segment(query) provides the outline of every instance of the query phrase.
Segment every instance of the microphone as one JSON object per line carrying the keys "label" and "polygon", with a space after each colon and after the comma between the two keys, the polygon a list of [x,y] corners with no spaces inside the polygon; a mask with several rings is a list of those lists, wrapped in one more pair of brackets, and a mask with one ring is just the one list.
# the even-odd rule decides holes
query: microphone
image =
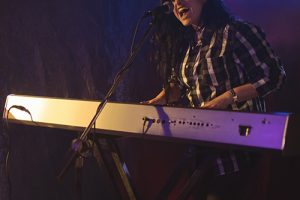
{"label": "microphone", "polygon": [[170,1],[165,1],[163,4],[151,10],[145,12],[145,13],[143,17],[144,18],[151,16],[155,16],[159,14],[169,14],[173,12],[173,7],[174,9],[173,3]]}

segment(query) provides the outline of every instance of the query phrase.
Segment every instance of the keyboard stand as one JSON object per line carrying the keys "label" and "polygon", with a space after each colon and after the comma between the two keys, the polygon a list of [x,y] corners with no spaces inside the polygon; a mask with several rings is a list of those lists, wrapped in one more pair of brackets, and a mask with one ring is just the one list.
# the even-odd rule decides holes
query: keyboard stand
{"label": "keyboard stand", "polygon": [[[74,161],[75,173],[76,173],[75,182],[77,194],[76,193],[77,200],[81,200],[83,196],[82,195],[82,186],[81,184],[82,170],[84,163],[84,159],[91,155],[95,158],[99,169],[103,170],[103,168],[110,178],[117,192],[118,199],[127,200],[134,200],[139,199],[136,194],[137,194],[130,179],[130,175],[128,171],[125,163],[120,156],[120,152],[115,141],[115,137],[105,136],[99,136],[101,137],[96,137],[91,140],[87,140],[86,144],[84,144],[84,149],[81,150],[80,155],[77,155]],[[57,178],[62,181],[62,178],[65,174],[68,168],[64,168]]]}
{"label": "keyboard stand", "polygon": [[196,161],[196,166],[195,164],[194,170],[189,178],[186,182],[183,188],[180,193],[176,199],[177,200],[185,200],[189,198],[196,186],[200,184],[205,181],[207,176],[209,176],[211,170],[213,165],[214,157],[215,156],[209,155],[204,157],[200,159],[197,159],[198,155],[197,150],[197,148],[189,148],[189,150],[184,155],[179,162],[166,182],[164,186],[158,194],[156,198],[156,200],[161,200],[168,199],[169,196],[176,185],[179,181],[182,176],[184,170],[187,166],[187,163],[194,162]]}
{"label": "keyboard stand", "polygon": [[93,152],[94,156],[96,159],[99,166],[104,166],[106,169],[112,180],[115,187],[119,193],[120,199],[125,200],[136,200],[137,198],[135,190],[132,185],[132,183],[130,179],[130,175],[128,171],[125,163],[122,159],[120,155],[120,152],[114,140],[115,139],[99,138],[95,140],[96,147],[93,148]]}

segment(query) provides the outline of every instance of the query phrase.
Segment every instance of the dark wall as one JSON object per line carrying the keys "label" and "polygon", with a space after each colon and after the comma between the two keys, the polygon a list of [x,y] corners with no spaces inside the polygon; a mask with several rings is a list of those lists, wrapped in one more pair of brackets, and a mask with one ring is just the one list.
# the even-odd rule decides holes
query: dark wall
{"label": "dark wall", "polygon": [[[98,99],[102,97],[111,81],[116,70],[126,58],[133,26],[137,22],[137,17],[141,15],[144,7],[149,7],[149,3],[130,2],[119,0],[115,0],[107,2],[93,0],[85,1],[78,0],[62,2],[61,1],[31,0],[27,3],[16,0],[5,2],[2,1],[1,26],[1,68],[6,72],[10,72],[6,78],[6,84],[10,86],[10,92],[51,96],[60,96],[76,98],[91,98]],[[126,95],[118,95],[119,99]],[[145,65],[143,61],[140,65]]]}
{"label": "dark wall", "polygon": [[[31,0],[24,2],[16,0],[8,1],[2,0],[0,4],[0,81],[1,111],[3,107],[6,95],[11,93],[20,94],[50,96],[69,98],[101,99],[107,90],[116,71],[126,59],[132,32],[135,24],[146,8],[153,7],[154,2],[118,0],[103,1],[91,0],[69,0],[65,1]],[[58,184],[55,178],[67,157],[67,151],[72,140],[76,135],[70,132],[26,127],[10,127],[11,155],[11,190],[13,199],[74,199],[75,188],[74,183],[74,171],[69,172],[62,184]],[[154,92],[156,80],[144,81],[147,74],[155,73],[155,67],[146,68],[148,62],[145,58],[140,56],[133,68],[126,76],[113,99],[120,101],[133,101],[138,102],[151,96]],[[84,194],[88,195],[89,199],[98,199],[99,195],[106,199],[114,199],[115,193],[107,177],[94,164],[87,164],[85,183],[87,182]],[[1,174],[0,199],[7,199],[8,187],[4,166],[6,151],[8,144],[7,138],[1,134],[0,142],[1,158],[0,166]],[[148,88],[152,94],[143,91]],[[135,85],[138,85],[144,89],[138,89]]]}
{"label": "dark wall", "polygon": [[300,76],[299,63],[300,63],[299,59],[300,41],[298,37],[300,34],[300,24],[298,20],[300,16],[299,9],[300,11],[300,2],[296,0],[281,1],[277,0],[270,0],[260,1],[256,0],[247,2],[242,1],[226,0],[226,1],[233,12],[244,19],[254,23],[262,27],[267,34],[268,39],[276,53],[280,56],[285,67],[288,79],[284,89],[279,93],[274,94],[269,102],[271,111],[279,111],[300,112],[300,106],[298,102],[300,96],[298,86],[298,80]]}
{"label": "dark wall", "polygon": [[[16,0],[0,0],[0,101],[2,110],[6,95],[11,93],[33,95],[52,96],[68,98],[101,99],[107,90],[116,71],[126,58],[134,25],[145,9],[158,5],[158,1],[122,0],[68,0],[64,1],[52,0],[30,0],[26,1]],[[75,137],[74,133],[60,130],[39,129],[30,127],[10,126],[11,151],[11,187],[13,199],[74,199],[74,172],[72,171],[67,175],[63,183],[58,184],[55,178],[65,159],[70,142]],[[261,26],[265,31],[271,44],[276,52],[282,59],[288,76],[288,80],[283,90],[268,98],[270,111],[277,111],[300,112],[300,107],[297,102],[300,97],[298,80],[300,76],[299,65],[300,40],[297,38],[300,34],[299,17],[300,3],[296,0],[283,1],[277,0],[264,0],[241,1],[225,0],[234,14]],[[118,141],[134,177],[137,187],[144,199],[151,199],[157,192],[170,168],[182,153],[186,145],[128,139]],[[149,60],[149,43],[147,43],[131,69],[126,76],[113,99],[119,101],[138,102],[152,97],[160,88],[160,82],[155,72],[155,68]],[[291,197],[296,194],[297,190],[294,186],[300,177],[298,170],[300,166],[299,158],[283,158],[278,154],[272,158],[270,170],[272,176],[269,188],[269,199],[281,199],[286,196]],[[89,196],[85,199],[98,199],[100,195],[105,199],[115,199],[115,192],[107,176],[96,167],[92,160],[87,162],[87,166],[84,172],[86,176],[84,183],[84,194]],[[0,134],[0,199],[7,199],[8,185],[4,169],[4,162],[8,143],[7,136]]]}

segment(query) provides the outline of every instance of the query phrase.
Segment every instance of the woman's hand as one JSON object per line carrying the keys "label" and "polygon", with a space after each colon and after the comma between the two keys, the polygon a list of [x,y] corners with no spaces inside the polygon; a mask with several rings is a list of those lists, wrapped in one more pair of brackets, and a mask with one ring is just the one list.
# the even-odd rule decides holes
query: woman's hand
{"label": "woman's hand", "polygon": [[205,103],[201,107],[201,108],[218,109],[227,109],[229,105],[233,103],[233,98],[229,91],[226,92],[210,101]]}
{"label": "woman's hand", "polygon": [[[205,104],[201,106],[201,108],[220,109],[227,109],[228,106],[234,102],[232,94],[228,91],[208,102],[204,103]],[[256,98],[258,95],[258,94],[255,88],[252,84],[248,83],[234,88],[234,90],[238,98],[238,100],[239,102],[246,101],[250,99]]]}
{"label": "woman's hand", "polygon": [[147,101],[143,102],[140,102],[144,104],[159,105],[164,105],[166,103],[165,96],[165,90],[163,89],[156,97]]}
{"label": "woman's hand", "polygon": [[[140,103],[155,105],[165,105],[166,103],[166,96],[165,89],[163,89],[156,97],[147,101]],[[180,89],[178,85],[170,84],[169,95],[169,103],[177,102],[179,100],[181,93]]]}

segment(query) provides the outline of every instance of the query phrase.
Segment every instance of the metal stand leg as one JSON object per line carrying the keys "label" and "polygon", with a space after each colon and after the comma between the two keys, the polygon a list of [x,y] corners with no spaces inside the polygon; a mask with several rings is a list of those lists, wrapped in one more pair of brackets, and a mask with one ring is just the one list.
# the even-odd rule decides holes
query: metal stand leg
{"label": "metal stand leg", "polygon": [[82,186],[81,182],[82,178],[82,171],[84,159],[82,156],[79,156],[75,161],[75,185],[77,193],[76,196],[76,200],[82,200]]}
{"label": "metal stand leg", "polygon": [[175,168],[169,177],[169,178],[166,182],[163,188],[161,189],[156,198],[156,200],[163,200],[167,199],[169,195],[181,177],[183,172],[186,167],[188,162],[193,158],[195,158],[194,153],[194,152],[189,151],[185,153]]}
{"label": "metal stand leg", "polygon": [[178,197],[177,200],[184,200],[188,199],[192,192],[199,183],[200,181],[204,181],[205,179],[205,175],[206,177],[209,172],[209,171],[212,167],[212,165],[213,157],[208,156],[208,157],[203,158],[199,164],[198,162],[198,165],[194,172],[185,185],[181,193]]}
{"label": "metal stand leg", "polygon": [[[197,148],[193,147],[192,146],[179,162],[178,164],[172,173],[164,186],[157,196],[156,200],[163,200],[168,199],[168,197],[178,182],[184,170],[189,162],[197,160],[198,153],[197,152]],[[195,168],[195,169],[183,188],[181,192],[177,198],[177,200],[184,200],[188,199],[196,185],[202,180],[203,181],[205,180],[205,176],[207,175],[209,171],[212,167],[213,156],[206,156],[201,159],[197,164]]]}
{"label": "metal stand leg", "polygon": [[99,166],[100,167],[106,166],[105,167],[113,182],[116,188],[119,193],[120,198],[126,200],[136,200],[137,198],[136,194],[132,185],[130,181],[130,179],[128,171],[125,172],[124,168],[125,164],[122,160],[120,156],[118,148],[113,139],[110,139],[101,138],[97,139],[93,148],[93,152]]}

